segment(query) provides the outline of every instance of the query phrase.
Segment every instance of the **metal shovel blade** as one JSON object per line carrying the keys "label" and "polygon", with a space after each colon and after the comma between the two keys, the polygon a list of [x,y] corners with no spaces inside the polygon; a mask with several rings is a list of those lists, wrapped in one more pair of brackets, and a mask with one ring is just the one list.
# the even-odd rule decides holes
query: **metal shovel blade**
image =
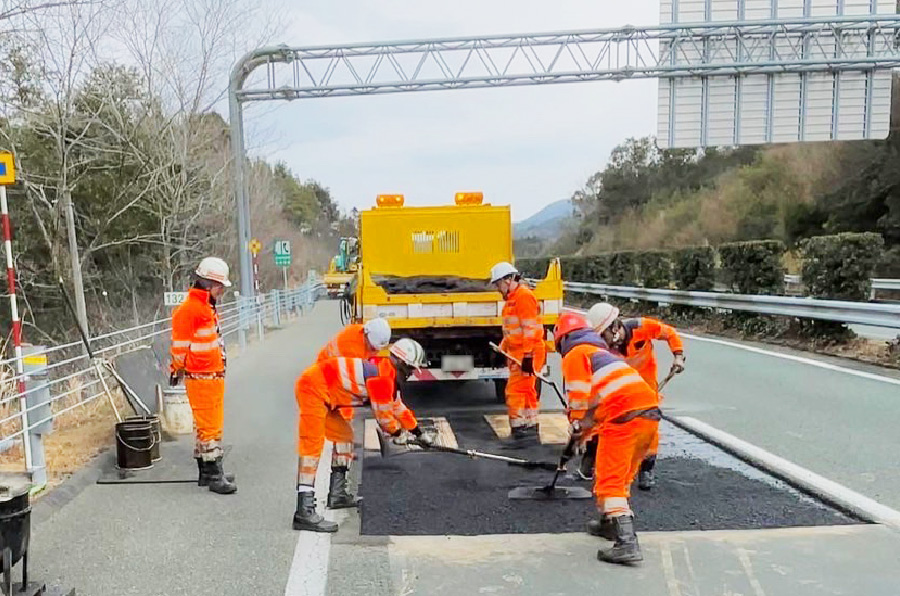
{"label": "metal shovel blade", "polygon": [[524,486],[512,489],[508,494],[508,498],[512,500],[540,500],[585,499],[592,498],[592,493],[583,487],[569,486],[551,486],[529,487]]}

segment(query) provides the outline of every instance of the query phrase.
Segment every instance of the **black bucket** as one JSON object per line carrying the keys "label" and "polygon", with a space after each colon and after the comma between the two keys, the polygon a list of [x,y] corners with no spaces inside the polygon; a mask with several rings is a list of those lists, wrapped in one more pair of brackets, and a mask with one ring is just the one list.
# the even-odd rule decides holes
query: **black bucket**
{"label": "black bucket", "polygon": [[161,460],[160,449],[160,445],[162,441],[161,432],[161,424],[158,416],[154,415],[145,415],[143,416],[134,416],[125,418],[125,422],[149,422],[151,426],[151,430],[153,438],[153,444],[150,451],[151,457],[151,461],[154,462]]}
{"label": "black bucket", "polygon": [[120,469],[135,470],[147,469],[153,466],[152,453],[154,446],[158,447],[153,433],[151,419],[135,417],[115,424],[116,452],[117,459],[116,467]]}
{"label": "black bucket", "polygon": [[[8,548],[10,552],[10,567],[18,563],[27,552],[30,539],[30,518],[31,506],[28,486],[22,486],[16,487],[0,484],[0,553]],[[7,572],[4,556],[0,556],[0,572]]]}

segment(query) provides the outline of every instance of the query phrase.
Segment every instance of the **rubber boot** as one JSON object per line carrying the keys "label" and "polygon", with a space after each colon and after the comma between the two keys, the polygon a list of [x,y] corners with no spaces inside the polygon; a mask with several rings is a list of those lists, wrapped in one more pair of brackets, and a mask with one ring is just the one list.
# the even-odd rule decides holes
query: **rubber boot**
{"label": "rubber boot", "polygon": [[[195,457],[198,467],[198,486],[203,487],[209,486],[210,481],[211,477],[204,468],[202,459],[198,457]],[[234,482],[235,476],[234,474],[226,474],[225,477],[229,482]]]}
{"label": "rubber boot", "polygon": [[616,541],[616,527],[611,518],[602,516],[600,520],[591,520],[587,523],[586,528],[587,533],[591,535],[603,538],[610,541]]}
{"label": "rubber boot", "polygon": [[347,467],[334,467],[331,472],[329,492],[327,496],[327,507],[331,509],[355,508],[362,499],[355,496],[347,491],[347,480],[346,476],[348,471]]}
{"label": "rubber boot", "polygon": [[639,472],[638,481],[638,486],[640,490],[649,491],[656,485],[656,479],[653,471],[656,460],[655,454],[647,457],[642,461]]}
{"label": "rubber boot", "polygon": [[643,558],[634,529],[633,522],[633,516],[628,515],[624,516],[618,516],[612,519],[612,523],[615,529],[615,540],[614,544],[610,549],[598,551],[597,558],[601,561],[619,564],[628,564],[640,562]]}
{"label": "rubber boot", "polygon": [[316,512],[315,494],[311,491],[307,492],[299,492],[297,496],[297,503],[292,526],[294,530],[303,530],[316,532],[331,533],[337,532],[338,528],[338,524],[326,520]]}
{"label": "rubber boot", "polygon": [[505,449],[519,449],[538,444],[532,434],[531,427],[523,426],[512,428],[510,437],[503,447]]}
{"label": "rubber boot", "polygon": [[594,476],[594,471],[598,442],[598,438],[594,437],[586,444],[585,451],[582,457],[576,474],[583,480],[592,481]]}
{"label": "rubber boot", "polygon": [[237,490],[237,486],[225,476],[223,467],[222,456],[215,460],[203,462],[205,467],[206,473],[209,479],[208,487],[210,491],[219,494],[234,494]]}

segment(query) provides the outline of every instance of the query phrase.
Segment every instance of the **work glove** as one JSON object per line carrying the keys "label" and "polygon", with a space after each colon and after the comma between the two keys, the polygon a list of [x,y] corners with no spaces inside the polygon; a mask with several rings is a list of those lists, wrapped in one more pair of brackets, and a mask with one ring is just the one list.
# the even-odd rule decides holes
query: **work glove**
{"label": "work glove", "polygon": [[683,354],[680,353],[675,355],[673,365],[672,363],[671,371],[678,374],[684,371],[685,367],[685,358]]}
{"label": "work glove", "polygon": [[534,375],[533,356],[527,355],[522,359],[521,368],[522,372],[529,375]]}
{"label": "work glove", "polygon": [[177,372],[171,372],[169,379],[169,385],[174,387],[180,383],[184,374],[180,371]]}
{"label": "work glove", "polygon": [[580,440],[584,430],[582,425],[580,421],[575,420],[570,423],[568,431],[570,436],[568,437],[576,439],[576,441],[580,443]]}

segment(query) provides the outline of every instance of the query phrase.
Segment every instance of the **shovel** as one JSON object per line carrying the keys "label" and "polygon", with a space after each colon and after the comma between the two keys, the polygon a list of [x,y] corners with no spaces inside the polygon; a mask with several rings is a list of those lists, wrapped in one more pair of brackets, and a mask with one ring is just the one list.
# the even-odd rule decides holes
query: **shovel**
{"label": "shovel", "polygon": [[584,488],[575,486],[569,487],[561,487],[556,485],[560,475],[566,468],[566,464],[574,454],[578,438],[574,435],[569,438],[558,463],[554,467],[554,476],[548,485],[537,487],[516,487],[508,493],[508,498],[514,500],[549,500],[572,499],[587,499],[592,497],[591,492]]}
{"label": "shovel", "polygon": [[[533,374],[542,382],[552,387],[564,408],[568,407],[566,402],[556,383],[552,380],[536,371]],[[490,343],[491,348],[495,351],[521,367],[521,361],[501,349],[498,345],[491,341]]]}

